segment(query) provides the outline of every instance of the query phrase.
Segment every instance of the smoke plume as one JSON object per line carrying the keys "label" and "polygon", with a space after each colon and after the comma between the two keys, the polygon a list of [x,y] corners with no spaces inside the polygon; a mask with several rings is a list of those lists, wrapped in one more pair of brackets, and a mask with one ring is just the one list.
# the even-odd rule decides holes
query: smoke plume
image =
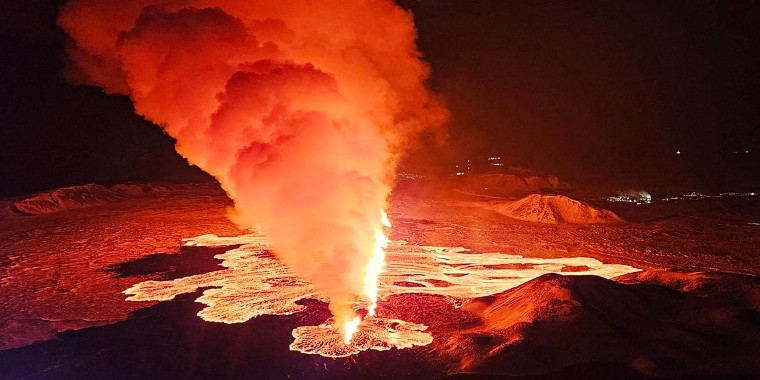
{"label": "smoke plume", "polygon": [[166,0],[73,0],[62,7],[58,23],[69,35],[67,78],[72,82],[102,87],[106,93],[129,95],[138,114],[159,125],[176,140],[176,150],[190,162],[216,177],[234,203],[233,220],[243,228],[259,228],[266,231],[276,255],[301,277],[310,281],[330,299],[330,307],[338,322],[355,318],[351,303],[365,292],[365,279],[368,275],[397,161],[405,149],[421,132],[438,128],[446,119],[446,111],[423,85],[430,72],[416,48],[413,16],[388,0],[342,1]]}

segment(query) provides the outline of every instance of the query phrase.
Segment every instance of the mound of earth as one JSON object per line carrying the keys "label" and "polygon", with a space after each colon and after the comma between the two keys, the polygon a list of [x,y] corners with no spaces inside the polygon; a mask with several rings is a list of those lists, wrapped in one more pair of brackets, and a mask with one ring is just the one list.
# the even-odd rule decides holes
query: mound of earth
{"label": "mound of earth", "polygon": [[141,195],[145,194],[166,193],[172,191],[171,186],[163,185],[159,184],[143,183],[128,183],[124,184],[117,184],[111,187],[110,190],[123,194],[130,195]]}
{"label": "mound of earth", "polygon": [[514,219],[538,223],[556,224],[561,223],[590,224],[623,222],[621,218],[611,211],[599,208],[563,195],[533,194],[516,201],[507,203],[501,203],[494,206],[494,211]]}
{"label": "mound of earth", "polygon": [[524,196],[528,194],[545,191],[555,192],[572,190],[572,186],[553,175],[549,175],[537,172],[523,170],[507,173],[498,173],[476,174],[464,176],[461,181],[457,186],[461,191],[492,196],[513,197]]}
{"label": "mound of earth", "polygon": [[122,195],[101,185],[91,184],[75,186],[61,188],[47,192],[40,193],[18,200],[13,203],[13,209],[24,214],[33,215],[43,214],[65,210],[81,208],[113,202],[121,199]]}
{"label": "mound of earth", "polygon": [[[648,376],[685,376],[697,374],[719,377],[755,374],[760,363],[760,314],[758,310],[646,283],[628,285],[594,276],[566,276],[547,274],[506,292],[465,302],[461,309],[477,317],[480,323],[462,331],[454,331],[447,341],[439,342],[443,351],[459,362],[461,372],[468,373],[515,376],[543,374],[576,365],[592,363],[618,363]],[[689,280],[695,283],[704,281],[697,276]]]}
{"label": "mound of earth", "polygon": [[686,292],[721,302],[726,302],[737,306],[760,311],[760,277],[742,274],[715,272],[686,272],[661,269],[632,273],[614,278],[618,282],[629,284],[639,284],[644,283],[655,284],[679,291]]}

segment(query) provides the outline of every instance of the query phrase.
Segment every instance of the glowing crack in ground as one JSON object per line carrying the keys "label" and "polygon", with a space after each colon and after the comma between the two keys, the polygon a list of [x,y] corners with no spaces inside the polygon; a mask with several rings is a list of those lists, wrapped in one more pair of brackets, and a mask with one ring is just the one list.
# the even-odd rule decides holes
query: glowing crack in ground
{"label": "glowing crack in ground", "polygon": [[[210,287],[196,301],[206,305],[197,315],[208,322],[240,323],[262,315],[287,315],[302,311],[306,307],[296,302],[305,298],[327,302],[311,284],[299,279],[269,252],[269,244],[263,235],[250,234],[235,237],[219,237],[215,235],[204,235],[184,240],[185,246],[221,247],[230,246],[230,250],[215,256],[226,269],[167,281],[147,281],[139,283],[124,291],[130,301],[163,301],[172,299],[179,294],[190,293],[200,288]],[[563,258],[526,258],[521,256],[497,253],[468,253],[464,247],[447,247],[413,246],[400,242],[391,242],[386,249],[386,266],[379,279],[379,297],[381,301],[391,295],[408,293],[442,295],[457,299],[481,297],[506,291],[544,274],[552,272],[568,275],[594,275],[610,278],[640,270],[631,266],[616,264],[604,264],[596,259],[583,257]],[[401,349],[431,344],[432,338],[425,325],[379,316],[364,318],[350,343],[346,344],[342,336],[329,320],[319,326],[301,326],[293,330],[294,341],[289,348],[303,353],[334,357],[348,356],[367,350]]]}

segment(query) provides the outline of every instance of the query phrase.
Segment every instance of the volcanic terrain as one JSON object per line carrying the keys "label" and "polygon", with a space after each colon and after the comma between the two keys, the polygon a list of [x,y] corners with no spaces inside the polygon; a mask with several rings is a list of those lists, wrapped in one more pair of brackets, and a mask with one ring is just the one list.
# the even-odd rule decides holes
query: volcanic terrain
{"label": "volcanic terrain", "polygon": [[[214,277],[246,282],[243,275],[226,275],[249,239],[225,217],[230,201],[216,185],[127,184],[110,187],[91,185],[5,200],[0,227],[0,274],[0,377],[48,379],[73,378],[444,378],[650,378],[751,378],[760,374],[760,260],[757,255],[760,209],[755,196],[662,202],[645,205],[618,204],[579,194],[539,194],[510,198],[456,182],[421,179],[399,181],[391,197],[389,215],[393,225],[385,275],[381,276],[379,317],[396,319],[377,331],[405,331],[404,323],[420,324],[431,339],[385,351],[365,350],[340,359],[304,354],[289,348],[301,327],[319,325],[331,316],[320,296],[295,296],[292,311],[239,318],[225,311],[249,312],[258,305],[255,296],[226,293]],[[166,297],[147,296],[127,302],[125,291],[141,283],[157,285],[166,292],[173,281],[198,283]],[[231,237],[212,244],[206,234]],[[436,264],[445,267],[442,275],[430,276]],[[223,308],[206,309],[215,302]]]}

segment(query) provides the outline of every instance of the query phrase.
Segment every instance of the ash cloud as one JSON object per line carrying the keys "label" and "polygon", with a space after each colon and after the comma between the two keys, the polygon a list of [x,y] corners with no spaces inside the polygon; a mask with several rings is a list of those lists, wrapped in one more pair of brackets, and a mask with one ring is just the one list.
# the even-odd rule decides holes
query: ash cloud
{"label": "ash cloud", "polygon": [[184,0],[114,2],[105,0],[73,0],[62,7],[58,22],[70,38],[68,53],[70,63],[65,74],[71,82],[101,87],[105,93],[129,95],[137,113],[160,126],[176,140],[176,149],[186,159],[217,178],[235,204],[231,217],[242,227],[265,229],[279,258],[328,297],[337,321],[353,318],[352,301],[363,292],[364,281],[399,157],[421,132],[439,129],[448,116],[444,106],[423,84],[430,72],[417,49],[412,15],[390,1],[218,1]]}

